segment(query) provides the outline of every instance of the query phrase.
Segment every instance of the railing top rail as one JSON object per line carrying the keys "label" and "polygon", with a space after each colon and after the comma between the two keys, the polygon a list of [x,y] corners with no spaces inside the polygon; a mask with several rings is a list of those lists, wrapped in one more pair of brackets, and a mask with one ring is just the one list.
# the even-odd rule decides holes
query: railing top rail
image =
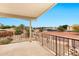
{"label": "railing top rail", "polygon": [[79,41],[79,36],[70,35],[66,35],[65,33],[65,35],[53,33],[52,34],[49,32],[43,32],[42,34],[51,36],[55,36],[67,39],[71,39]]}

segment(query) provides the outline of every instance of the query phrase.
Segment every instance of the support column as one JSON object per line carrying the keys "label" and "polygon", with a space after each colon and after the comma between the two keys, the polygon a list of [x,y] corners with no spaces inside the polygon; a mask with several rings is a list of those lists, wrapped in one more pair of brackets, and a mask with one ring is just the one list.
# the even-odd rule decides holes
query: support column
{"label": "support column", "polygon": [[32,26],[31,21],[33,20],[29,20],[29,40],[31,43],[32,39]]}
{"label": "support column", "polygon": [[31,19],[29,22],[29,40],[31,43],[32,39],[32,23],[31,25],[32,21]]}

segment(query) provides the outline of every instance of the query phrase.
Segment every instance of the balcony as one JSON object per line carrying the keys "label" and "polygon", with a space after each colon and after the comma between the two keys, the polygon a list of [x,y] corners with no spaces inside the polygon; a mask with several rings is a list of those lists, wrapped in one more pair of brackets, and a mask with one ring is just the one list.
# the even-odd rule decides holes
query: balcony
{"label": "balcony", "polygon": [[[33,33],[32,40],[32,42],[29,42],[29,38],[24,35],[25,34],[19,35],[13,35],[9,37],[14,39],[11,43],[11,44],[4,45],[0,45],[0,55],[4,55],[2,56],[6,55],[15,56],[79,56],[79,38],[78,40],[79,36],[73,35],[72,33],[64,32],[66,33],[60,32],[51,32],[53,33],[49,32],[45,32],[41,33],[42,32],[38,33]],[[3,39],[7,38],[7,36],[5,37],[1,37],[1,39]],[[75,32],[74,34],[76,34]]]}

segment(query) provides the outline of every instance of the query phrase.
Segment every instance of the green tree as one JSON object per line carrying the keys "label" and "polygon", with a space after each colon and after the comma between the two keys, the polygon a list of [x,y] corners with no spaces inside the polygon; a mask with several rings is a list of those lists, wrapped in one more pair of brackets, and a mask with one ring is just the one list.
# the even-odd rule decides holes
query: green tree
{"label": "green tree", "polygon": [[65,29],[67,29],[68,25],[63,25],[62,27]]}
{"label": "green tree", "polygon": [[58,31],[63,31],[67,30],[68,25],[64,25],[60,26],[56,29],[58,29]]}
{"label": "green tree", "polygon": [[1,29],[5,29],[10,28],[12,27],[8,25],[3,25],[1,26],[0,27]]}
{"label": "green tree", "polygon": [[11,28],[11,26],[7,25],[6,24],[5,28]]}
{"label": "green tree", "polygon": [[23,33],[23,31],[19,30],[21,29],[15,28],[15,35],[19,35]]}
{"label": "green tree", "polygon": [[17,27],[15,27],[15,34],[18,35],[22,34],[25,26],[22,24],[21,24]]}
{"label": "green tree", "polygon": [[64,31],[65,29],[61,26],[60,25],[57,29],[59,30],[57,31]]}
{"label": "green tree", "polygon": [[21,30],[24,30],[25,26],[22,24],[21,24],[17,27]]}
{"label": "green tree", "polygon": [[10,27],[14,28],[17,26],[13,25]]}

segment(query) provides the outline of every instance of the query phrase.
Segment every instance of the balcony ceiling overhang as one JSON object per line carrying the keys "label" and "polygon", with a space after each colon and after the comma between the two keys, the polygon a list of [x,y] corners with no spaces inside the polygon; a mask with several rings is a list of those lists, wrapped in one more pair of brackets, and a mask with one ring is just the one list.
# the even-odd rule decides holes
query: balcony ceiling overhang
{"label": "balcony ceiling overhang", "polygon": [[55,3],[0,3],[0,17],[6,17],[13,18],[17,18],[30,19],[36,19],[37,18],[42,14],[55,5]]}

